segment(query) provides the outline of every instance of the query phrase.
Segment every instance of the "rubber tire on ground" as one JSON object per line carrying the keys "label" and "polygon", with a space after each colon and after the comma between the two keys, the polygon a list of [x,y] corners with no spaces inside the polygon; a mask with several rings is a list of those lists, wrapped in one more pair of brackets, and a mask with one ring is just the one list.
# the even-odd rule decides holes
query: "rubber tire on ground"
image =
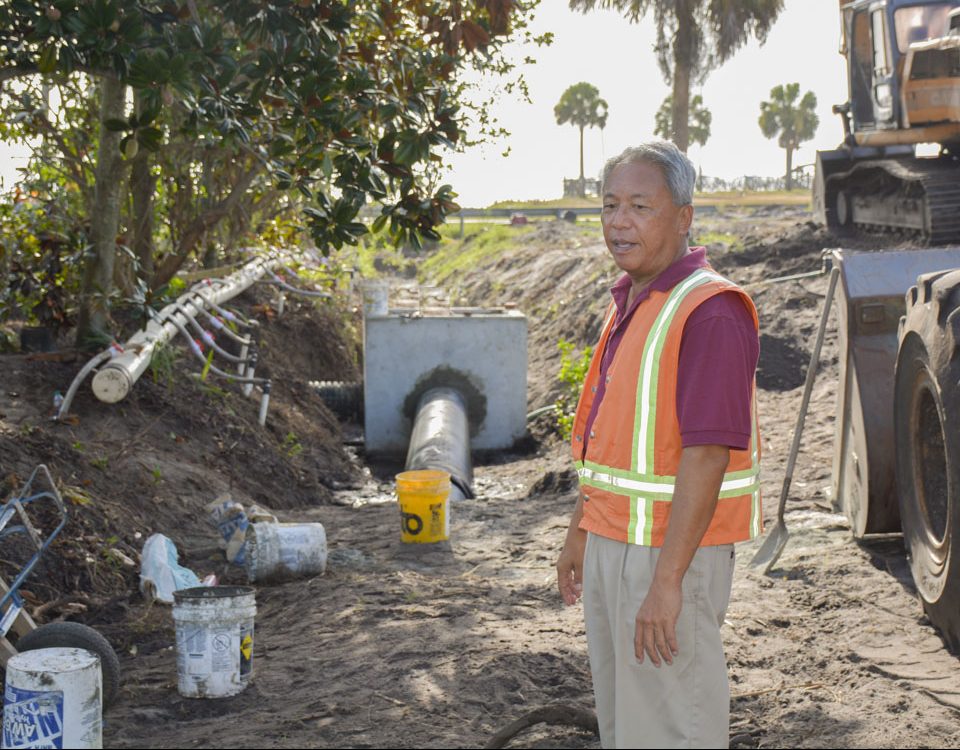
{"label": "rubber tire on ground", "polygon": [[960,352],[956,343],[960,340],[960,270],[923,275],[907,296],[907,311],[901,325],[894,391],[894,408],[897,486],[904,541],[910,556],[911,571],[926,613],[932,623],[938,628],[951,651],[960,653],[960,435],[954,426],[960,423]]}
{"label": "rubber tire on ground", "polygon": [[43,625],[19,638],[14,646],[18,652],[48,648],[79,648],[88,650],[100,656],[102,677],[103,699],[103,709],[106,710],[112,703],[118,691],[120,682],[120,667],[118,658],[109,642],[97,631],[81,623],[73,622],[56,622]]}

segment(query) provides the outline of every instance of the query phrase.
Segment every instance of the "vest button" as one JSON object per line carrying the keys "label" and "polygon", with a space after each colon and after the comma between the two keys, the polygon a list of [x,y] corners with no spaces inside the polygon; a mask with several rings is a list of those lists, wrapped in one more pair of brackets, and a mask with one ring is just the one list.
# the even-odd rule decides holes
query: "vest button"
{"label": "vest button", "polygon": [[589,435],[590,439],[594,439],[595,437],[595,431],[591,430]]}
{"label": "vest button", "polygon": [[578,442],[582,442],[583,438],[582,435],[578,435],[577,434],[576,439]]}
{"label": "vest button", "polygon": [[608,374],[605,378],[605,384],[609,384],[611,380],[611,376],[609,375]]}
{"label": "vest button", "polygon": [[592,393],[596,393],[597,391],[597,387],[595,386],[591,386],[591,391]]}

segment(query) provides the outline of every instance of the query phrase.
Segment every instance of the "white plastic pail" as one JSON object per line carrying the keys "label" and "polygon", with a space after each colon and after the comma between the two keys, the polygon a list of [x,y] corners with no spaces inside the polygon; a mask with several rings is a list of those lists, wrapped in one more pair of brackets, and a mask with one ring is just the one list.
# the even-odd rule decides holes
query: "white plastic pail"
{"label": "white plastic pail", "polygon": [[173,615],[175,624],[179,693],[185,697],[213,698],[231,696],[241,692],[252,678],[254,623],[256,610],[254,589],[242,586],[215,586],[184,589],[174,593]]}
{"label": "white plastic pail", "polygon": [[90,651],[74,648],[45,648],[20,653],[10,659],[7,666],[4,698],[2,748],[102,748],[102,677],[99,657]]}
{"label": "white plastic pail", "polygon": [[281,580],[321,574],[326,570],[327,547],[325,531],[322,523],[253,523],[247,530],[246,572],[249,581]]}

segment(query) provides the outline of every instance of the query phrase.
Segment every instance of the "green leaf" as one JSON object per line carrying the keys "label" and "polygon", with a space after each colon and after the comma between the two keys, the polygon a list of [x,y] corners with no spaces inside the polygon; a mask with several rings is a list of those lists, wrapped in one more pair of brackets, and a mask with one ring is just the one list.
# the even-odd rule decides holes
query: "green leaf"
{"label": "green leaf", "polygon": [[58,56],[56,44],[49,44],[42,50],[38,64],[38,69],[41,73],[48,74],[53,72],[56,68]]}
{"label": "green leaf", "polygon": [[105,121],[104,124],[107,130],[114,132],[122,132],[130,129],[130,123],[126,120],[114,118],[110,118]]}

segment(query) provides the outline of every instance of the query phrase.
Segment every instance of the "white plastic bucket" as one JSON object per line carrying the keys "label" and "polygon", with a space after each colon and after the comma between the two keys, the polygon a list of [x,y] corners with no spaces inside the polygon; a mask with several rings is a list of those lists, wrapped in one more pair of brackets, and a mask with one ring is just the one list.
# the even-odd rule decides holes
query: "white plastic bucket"
{"label": "white plastic bucket", "polygon": [[178,691],[183,697],[198,698],[216,698],[234,695],[242,692],[252,678],[254,626],[256,610],[254,589],[242,586],[215,586],[184,589],[174,592],[173,618],[175,622],[178,677]]}
{"label": "white plastic bucket", "polygon": [[7,666],[4,696],[2,748],[102,748],[102,677],[99,657],[90,651],[74,648],[45,648],[20,653],[10,659]]}
{"label": "white plastic bucket", "polygon": [[246,540],[246,570],[249,581],[283,580],[325,573],[327,554],[327,545],[324,527],[321,523],[252,523],[248,529]]}
{"label": "white plastic bucket", "polygon": [[364,312],[365,316],[383,316],[388,315],[389,282],[382,280],[366,280],[361,285],[364,307]]}

